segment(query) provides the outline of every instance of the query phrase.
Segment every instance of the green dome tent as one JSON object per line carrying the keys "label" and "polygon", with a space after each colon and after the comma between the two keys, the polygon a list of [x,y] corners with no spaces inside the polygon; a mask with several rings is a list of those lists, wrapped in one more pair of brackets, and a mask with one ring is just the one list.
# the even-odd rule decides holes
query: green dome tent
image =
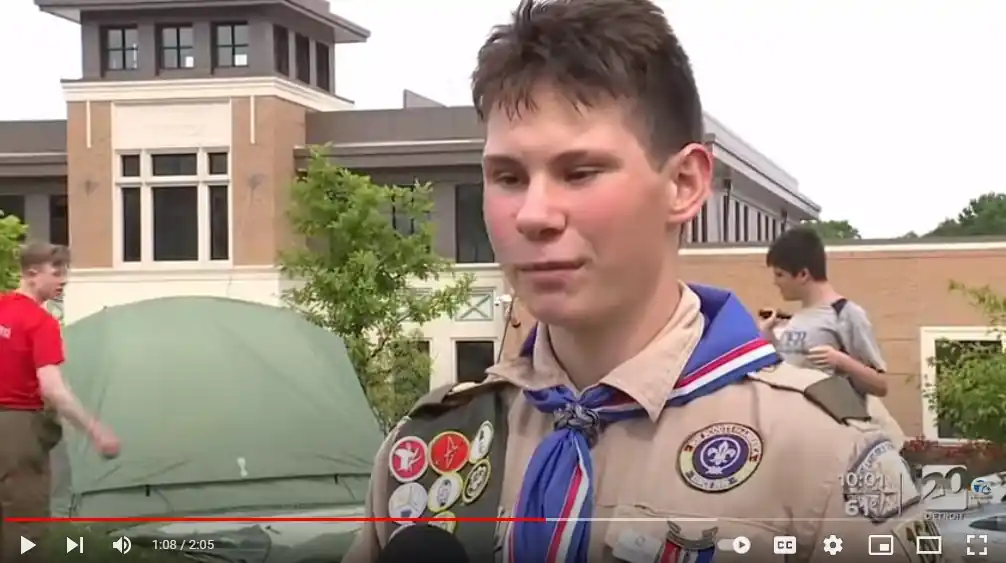
{"label": "green dome tent", "polygon": [[76,431],[68,430],[63,451],[54,450],[54,515],[83,517],[125,517],[225,513],[363,503],[374,456],[383,438],[339,337],[306,321],[293,311],[244,301],[207,297],[170,297],[108,308],[64,328],[67,357],[65,376],[82,401],[118,434],[122,442],[121,456],[104,461]]}

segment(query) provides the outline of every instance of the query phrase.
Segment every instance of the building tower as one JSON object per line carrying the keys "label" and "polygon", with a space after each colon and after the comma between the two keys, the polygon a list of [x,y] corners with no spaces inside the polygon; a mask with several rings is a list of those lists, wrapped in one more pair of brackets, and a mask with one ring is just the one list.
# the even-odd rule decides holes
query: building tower
{"label": "building tower", "polygon": [[[286,192],[295,167],[293,147],[304,146],[306,114],[350,109],[353,104],[335,94],[334,51],[337,44],[365,42],[369,31],[331,13],[325,0],[222,0],[176,1],[154,0],[36,0],[40,10],[79,23],[82,46],[82,79],[63,82],[67,104],[66,147],[69,232],[77,272],[99,271],[108,276],[144,276],[162,284],[175,272],[218,272],[219,278],[232,284],[242,271],[272,266],[285,238],[284,216]],[[276,295],[279,276],[260,276],[248,292]],[[68,315],[77,318],[91,311],[71,311],[74,303],[99,303],[106,300],[92,297],[67,300]],[[75,291],[97,291],[85,283]]]}

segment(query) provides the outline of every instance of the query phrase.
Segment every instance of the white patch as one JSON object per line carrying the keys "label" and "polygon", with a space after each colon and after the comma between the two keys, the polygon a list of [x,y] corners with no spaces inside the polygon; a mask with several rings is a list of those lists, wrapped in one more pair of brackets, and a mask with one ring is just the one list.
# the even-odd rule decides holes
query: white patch
{"label": "white patch", "polygon": [[494,429],[491,422],[485,421],[480,426],[476,434],[471,443],[469,458],[469,462],[474,464],[487,457],[490,451],[494,434]]}
{"label": "white patch", "polygon": [[848,500],[858,501],[862,515],[877,523],[885,521],[901,513],[903,509],[919,503],[921,496],[908,465],[900,455],[898,448],[889,440],[883,439],[875,442],[860,455],[849,471],[846,483],[853,482],[858,484],[854,491],[846,490]]}
{"label": "white patch", "polygon": [[653,563],[661,552],[663,544],[660,540],[644,535],[633,530],[626,529],[620,533],[611,554],[617,559],[629,563]]}
{"label": "white patch", "polygon": [[427,493],[423,486],[414,482],[401,485],[389,496],[388,507],[389,517],[395,519],[398,524],[405,525],[411,523],[408,519],[417,518],[421,517],[426,507],[427,501]]}

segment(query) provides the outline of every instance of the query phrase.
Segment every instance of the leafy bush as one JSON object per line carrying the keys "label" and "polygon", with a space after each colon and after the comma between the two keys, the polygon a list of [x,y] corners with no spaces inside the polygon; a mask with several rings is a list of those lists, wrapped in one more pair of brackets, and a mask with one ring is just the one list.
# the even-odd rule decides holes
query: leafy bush
{"label": "leafy bush", "polygon": [[963,294],[971,303],[982,311],[992,329],[990,336],[999,340],[991,342],[992,346],[954,345],[959,343],[942,342],[937,344],[950,352],[930,360],[937,373],[934,384],[923,390],[924,395],[935,412],[940,423],[953,429],[954,433],[963,438],[988,441],[998,445],[1006,444],[1006,352],[1003,347],[1002,327],[1006,324],[1006,299],[996,293],[989,287],[969,288],[957,283],[951,283],[951,290]]}
{"label": "leafy bush", "polygon": [[16,216],[1,216],[0,221],[0,290],[8,291],[17,288],[20,277],[20,269],[18,263],[18,250],[27,228]]}

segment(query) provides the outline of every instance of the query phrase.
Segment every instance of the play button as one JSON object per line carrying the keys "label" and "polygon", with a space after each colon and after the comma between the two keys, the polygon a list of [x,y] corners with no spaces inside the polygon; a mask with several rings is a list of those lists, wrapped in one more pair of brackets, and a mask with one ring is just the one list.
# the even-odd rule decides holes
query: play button
{"label": "play button", "polygon": [[751,542],[747,537],[741,536],[734,539],[732,543],[732,550],[739,554],[745,554],[751,549]]}
{"label": "play button", "polygon": [[21,535],[20,540],[20,553],[24,554],[34,548],[36,544]]}
{"label": "play button", "polygon": [[70,553],[75,550],[83,554],[83,538],[77,538],[77,540],[67,537],[66,540],[66,553]]}

